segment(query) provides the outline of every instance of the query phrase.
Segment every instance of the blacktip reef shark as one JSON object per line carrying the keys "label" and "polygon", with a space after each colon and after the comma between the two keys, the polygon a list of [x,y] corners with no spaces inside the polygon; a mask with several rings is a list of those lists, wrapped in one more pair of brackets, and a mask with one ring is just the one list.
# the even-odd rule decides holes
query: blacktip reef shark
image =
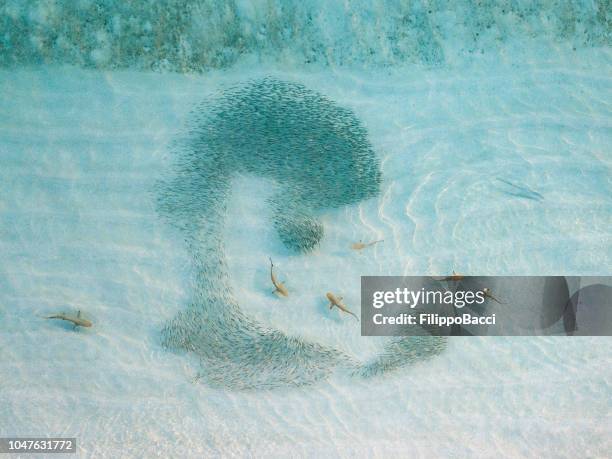
{"label": "blacktip reef shark", "polygon": [[278,281],[275,275],[274,276],[273,268],[274,266],[271,257],[269,257],[271,265],[270,271],[271,281],[275,289],[272,293],[276,293],[285,297],[288,297],[289,293],[283,282]]}
{"label": "blacktip reef shark", "polygon": [[359,321],[359,318],[345,306],[342,302],[343,297],[337,297],[332,293],[327,291],[326,296],[329,301],[330,301],[329,308],[330,310],[335,306],[340,310],[355,317],[355,319]]}
{"label": "blacktip reef shark", "polygon": [[489,298],[496,302],[500,304],[504,304],[506,303],[502,302],[493,296],[489,288],[484,288],[482,291],[485,297],[485,298]]}
{"label": "blacktip reef shark", "polygon": [[364,249],[365,248],[372,246],[378,243],[383,242],[383,240],[379,240],[368,243],[363,243],[360,239],[360,241],[351,245],[351,249],[359,251]]}
{"label": "blacktip reef shark", "polygon": [[458,282],[464,279],[465,277],[464,275],[458,274],[454,271],[453,270],[452,275],[438,278],[439,277],[435,277],[432,279],[439,281],[445,281]]}
{"label": "blacktip reef shark", "polygon": [[47,319],[57,319],[67,321],[73,323],[73,329],[76,329],[78,327],[84,327],[89,328],[93,326],[92,322],[88,320],[81,317],[81,311],[79,310],[75,316],[63,313],[61,313],[45,317]]}

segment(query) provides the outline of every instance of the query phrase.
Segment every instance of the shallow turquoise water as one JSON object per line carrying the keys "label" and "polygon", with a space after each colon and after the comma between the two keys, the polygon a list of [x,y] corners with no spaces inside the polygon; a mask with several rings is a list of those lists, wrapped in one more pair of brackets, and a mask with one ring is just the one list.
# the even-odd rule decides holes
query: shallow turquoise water
{"label": "shallow turquoise water", "polygon": [[[244,313],[274,330],[339,350],[361,363],[381,353],[387,338],[361,338],[358,325],[326,310],[322,296],[327,290],[342,291],[347,304],[358,310],[360,275],[441,274],[607,275],[612,265],[611,220],[612,71],[609,46],[552,34],[553,26],[536,42],[509,39],[494,48],[495,36],[474,41],[492,53],[462,53],[443,40],[444,61],[424,64],[419,46],[389,61],[386,40],[378,41],[371,61],[363,57],[359,46],[336,47],[314,66],[303,65],[298,44],[267,58],[251,53],[202,74],[151,73],[133,69],[111,70],[98,52],[97,70],[56,65],[74,60],[55,56],[47,66],[4,68],[0,74],[0,434],[78,436],[83,456],[194,456],[201,454],[296,456],[412,455],[536,457],[605,456],[610,436],[610,339],[557,337],[453,339],[439,356],[373,379],[356,378],[339,369],[311,386],[248,391],[213,387],[198,379],[200,364],[194,356],[169,353],[160,346],[160,329],[193,298],[195,269],[183,236],[164,221],[156,208],[156,182],[167,175],[177,155],[172,143],[183,135],[196,103],[240,81],[268,76],[301,83],[353,111],[366,128],[383,173],[379,196],[321,214],[325,236],[312,254],[294,255],[285,249],[274,230],[266,200],[276,188],[269,180],[246,175],[232,179],[223,238],[229,283]],[[50,312],[83,309],[96,326],[79,334],[39,318]],[[268,256],[272,256],[292,295],[282,301],[270,295]],[[347,248],[357,240],[385,239],[371,250],[357,255]],[[321,37],[322,44],[336,43],[339,35]],[[364,36],[358,25],[346,36]],[[364,64],[348,66],[339,56]],[[339,11],[335,25],[347,26]]]}

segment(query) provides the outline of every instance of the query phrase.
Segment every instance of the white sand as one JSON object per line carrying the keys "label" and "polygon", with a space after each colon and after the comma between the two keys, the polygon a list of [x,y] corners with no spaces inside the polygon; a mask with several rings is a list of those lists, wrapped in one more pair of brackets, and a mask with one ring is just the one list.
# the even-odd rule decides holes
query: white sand
{"label": "white sand", "polygon": [[[535,274],[606,275],[612,266],[610,237],[612,116],[610,52],[596,50],[562,53],[520,63],[474,62],[465,67],[425,71],[409,67],[371,73],[327,70],[297,74],[279,68],[251,71],[246,64],[230,71],[192,77],[125,72],[99,73],[68,68],[0,72],[0,436],[76,436],[82,457],[196,457],[201,455],[435,457],[605,457],[611,449],[612,338],[455,338],[441,357],[378,379],[363,380],[338,377],[307,388],[249,392],[225,392],[190,382],[199,368],[190,358],[165,352],[159,345],[159,330],[190,298],[190,261],[180,237],[156,215],[154,184],[172,162],[171,141],[185,124],[190,108],[206,94],[234,81],[269,74],[300,81],[353,109],[365,124],[383,167],[384,184],[381,197],[324,215],[326,237],[313,255],[289,256],[270,226],[264,201],[269,184],[248,176],[235,181],[226,238],[232,281],[243,309],[263,322],[292,334],[340,347],[360,360],[376,354],[385,339],[361,337],[353,319],[326,311],[323,294],[330,289],[343,294],[348,305],[359,311],[359,275],[440,274]],[[59,323],[39,318],[47,313],[80,309],[95,323],[92,329],[75,332]],[[292,295],[284,301],[270,295],[267,256],[272,256]],[[499,177],[542,194],[542,201],[512,196]],[[360,239],[386,241],[360,254],[352,253],[347,246]]]}

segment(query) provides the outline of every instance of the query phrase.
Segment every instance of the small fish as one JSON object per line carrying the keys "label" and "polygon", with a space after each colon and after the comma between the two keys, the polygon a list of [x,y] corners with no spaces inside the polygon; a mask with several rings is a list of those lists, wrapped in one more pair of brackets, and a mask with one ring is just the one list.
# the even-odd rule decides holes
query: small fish
{"label": "small fish", "polygon": [[72,328],[76,329],[79,326],[88,328],[93,326],[92,322],[88,320],[81,317],[81,311],[79,310],[76,316],[72,316],[67,314],[61,313],[46,317],[46,319],[57,319],[66,321],[70,322],[75,326]]}
{"label": "small fish", "polygon": [[383,240],[379,240],[368,243],[363,243],[360,239],[360,241],[351,245],[351,249],[356,250],[361,250],[370,246],[372,246],[380,242],[383,242]]}
{"label": "small fish", "polygon": [[271,280],[272,284],[274,285],[275,289],[272,293],[276,293],[285,297],[288,297],[288,291],[287,289],[282,282],[278,281],[273,271],[273,263],[271,258],[270,257],[271,268],[270,272]]}
{"label": "small fish", "polygon": [[343,298],[341,297],[336,297],[333,293],[329,292],[325,295],[330,302],[329,308],[330,310],[335,306],[342,311],[346,313],[350,314],[356,318],[359,322],[359,318],[352,312],[341,302]]}

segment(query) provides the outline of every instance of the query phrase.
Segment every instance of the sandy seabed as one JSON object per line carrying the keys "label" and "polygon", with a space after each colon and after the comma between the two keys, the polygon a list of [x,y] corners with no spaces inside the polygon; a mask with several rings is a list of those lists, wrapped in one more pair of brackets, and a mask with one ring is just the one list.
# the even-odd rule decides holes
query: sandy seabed
{"label": "sandy seabed", "polygon": [[[326,236],[312,254],[297,256],[287,253],[271,226],[265,200],[271,186],[262,179],[245,176],[234,180],[224,237],[232,286],[245,313],[286,333],[338,348],[360,361],[381,351],[386,338],[363,338],[355,321],[326,309],[325,291],[342,292],[346,303],[359,310],[359,275],[437,275],[449,273],[523,275],[535,274],[606,275],[612,265],[610,245],[612,113],[610,51],[596,49],[492,66],[485,62],[454,69],[371,71],[326,70],[298,73],[277,68],[249,70],[249,66],[198,76],[88,71],[65,67],[0,72],[0,301],[0,435],[77,437],[81,457],[178,457],[206,455],[355,456],[605,457],[611,446],[612,341],[608,338],[453,338],[441,356],[377,378],[361,379],[339,373],[313,386],[262,391],[217,390],[197,382],[198,363],[192,357],[166,352],[160,345],[160,328],[189,302],[192,267],[182,239],[156,213],[154,184],[173,164],[172,140],[181,135],[190,111],[201,98],[235,82],[268,75],[300,82],[354,111],[364,123],[382,166],[383,182],[381,196],[322,215]],[[40,319],[47,313],[82,309],[94,323],[93,329],[75,332],[60,323]],[[272,256],[292,295],[284,301],[270,295],[268,256]],[[384,238],[384,242],[360,254],[348,250],[351,242]]]}

